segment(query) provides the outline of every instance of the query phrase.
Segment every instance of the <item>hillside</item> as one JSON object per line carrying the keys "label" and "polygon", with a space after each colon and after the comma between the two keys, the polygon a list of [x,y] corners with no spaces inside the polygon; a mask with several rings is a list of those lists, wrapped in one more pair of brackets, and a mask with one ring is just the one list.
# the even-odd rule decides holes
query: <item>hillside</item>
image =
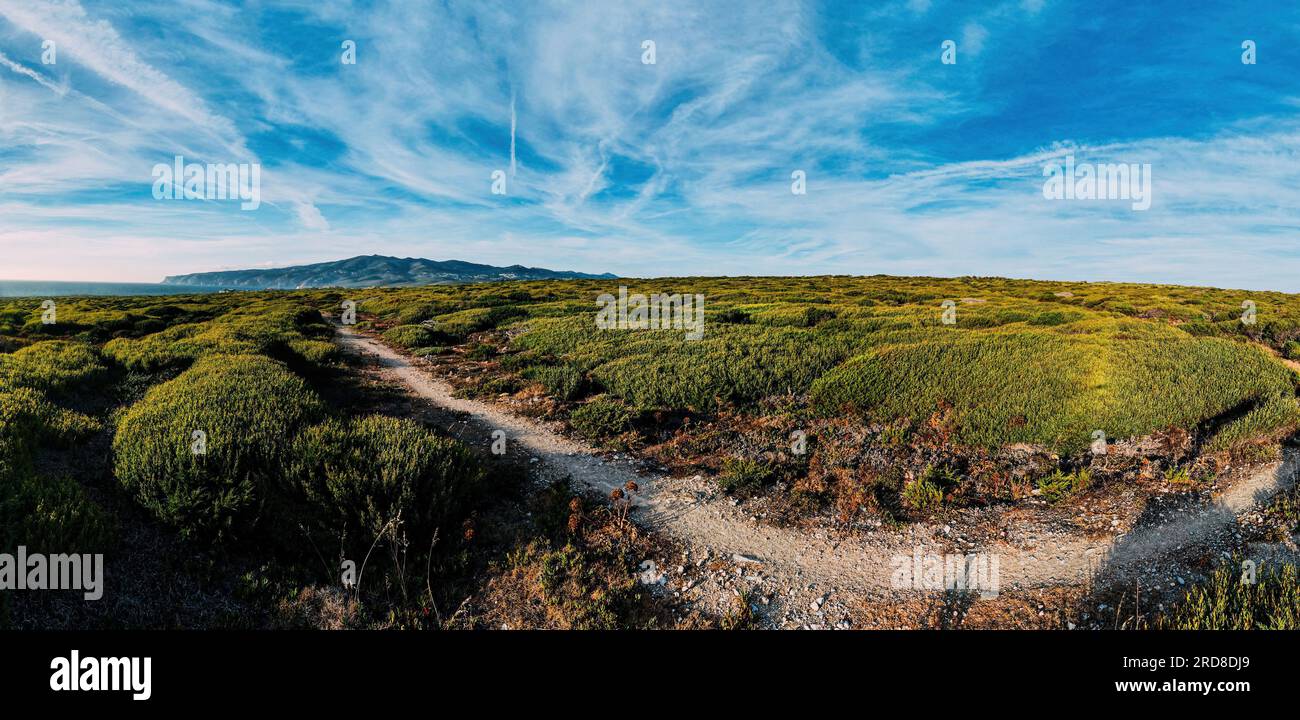
{"label": "hillside", "polygon": [[401,258],[377,255],[365,255],[342,260],[279,268],[204,272],[164,277],[163,284],[252,289],[296,289],[338,287],[394,287],[510,280],[581,279],[607,279],[617,277],[611,274],[592,274],[525,267],[520,265],[501,267],[454,260],[438,261],[419,258]]}

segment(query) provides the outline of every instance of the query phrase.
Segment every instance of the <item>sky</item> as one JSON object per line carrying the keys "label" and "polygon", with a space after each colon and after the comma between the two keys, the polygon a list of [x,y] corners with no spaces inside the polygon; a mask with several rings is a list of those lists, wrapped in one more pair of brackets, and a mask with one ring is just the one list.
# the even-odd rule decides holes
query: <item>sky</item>
{"label": "sky", "polygon": [[[729,1],[460,2],[0,0],[0,279],[157,281],[166,275],[210,270],[286,266],[373,253],[638,276],[884,274],[1137,281],[1300,292],[1300,2],[1064,2],[1060,0],[843,2]],[[155,167],[180,155],[189,163],[258,165],[260,206],[243,210],[239,201],[155,198]],[[1149,165],[1151,204],[1044,197],[1045,171],[1068,155],[1077,163]],[[1254,64],[1242,62],[1247,40],[1254,42]]]}

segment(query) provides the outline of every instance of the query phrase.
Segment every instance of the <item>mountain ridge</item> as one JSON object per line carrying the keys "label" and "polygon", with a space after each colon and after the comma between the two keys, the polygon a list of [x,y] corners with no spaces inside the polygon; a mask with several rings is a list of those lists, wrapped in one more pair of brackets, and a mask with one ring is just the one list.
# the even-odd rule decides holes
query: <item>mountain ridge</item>
{"label": "mountain ridge", "polygon": [[456,260],[435,261],[422,258],[401,258],[376,254],[355,256],[347,259],[278,268],[214,271],[166,276],[161,283],[169,285],[224,287],[243,289],[295,289],[341,287],[402,287],[422,285],[519,280],[558,279],[615,279],[616,275],[609,273],[595,274],[527,267],[521,265],[495,266]]}

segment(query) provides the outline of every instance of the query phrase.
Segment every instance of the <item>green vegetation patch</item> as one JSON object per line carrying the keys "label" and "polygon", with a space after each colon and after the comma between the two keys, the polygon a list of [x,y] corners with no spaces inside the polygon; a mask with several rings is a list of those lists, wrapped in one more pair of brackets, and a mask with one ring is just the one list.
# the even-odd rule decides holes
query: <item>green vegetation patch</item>
{"label": "green vegetation patch", "polygon": [[286,359],[294,355],[310,361],[330,361],[336,356],[321,344],[332,332],[315,309],[287,299],[251,301],[207,322],[179,324],[140,338],[119,338],[105,343],[104,354],[128,369],[151,372],[167,368],[183,368],[200,358],[215,354],[239,355],[264,354]]}
{"label": "green vegetation patch", "polygon": [[399,325],[384,332],[383,337],[386,342],[406,349],[410,349],[434,345],[438,342],[440,335],[431,329],[422,325]]}
{"label": "green vegetation patch", "polygon": [[434,435],[416,422],[383,416],[370,416],[353,421],[330,420],[307,429],[294,440],[288,473],[300,484],[306,498],[326,510],[329,527],[341,527],[347,536],[360,543],[360,552],[390,525],[417,544],[417,550],[427,550],[435,530],[441,527],[445,535],[448,520],[457,517],[483,478],[483,471],[464,444]]}
{"label": "green vegetation patch", "polygon": [[[183,536],[220,537],[240,535],[259,524],[266,503],[283,494],[283,469],[287,464],[293,439],[302,427],[322,414],[322,403],[305,383],[277,361],[257,355],[218,355],[204,358],[178,377],[153,389],[120,417],[113,443],[115,473],[122,486],[159,519],[180,529]],[[204,433],[206,446],[203,453],[195,453],[196,432]]]}
{"label": "green vegetation patch", "polygon": [[63,393],[82,388],[102,378],[107,370],[94,347],[86,343],[60,340],[39,342],[8,354],[0,355],[0,388],[11,387],[26,387],[54,393]]}
{"label": "green vegetation patch", "polygon": [[1295,396],[1289,392],[1280,392],[1265,397],[1242,416],[1231,421],[1218,430],[1206,445],[1206,449],[1211,452],[1216,452],[1230,449],[1244,442],[1274,433],[1280,430],[1293,430],[1300,425],[1300,407]]}
{"label": "green vegetation patch", "polygon": [[1287,564],[1280,568],[1265,566],[1258,568],[1254,578],[1247,577],[1238,563],[1225,563],[1204,583],[1194,586],[1173,609],[1158,619],[1156,626],[1165,629],[1190,630],[1300,630],[1300,577],[1295,566]]}
{"label": "green vegetation patch", "polygon": [[985,447],[1024,441],[1073,451],[1087,445],[1092,430],[1100,429],[1112,437],[1138,437],[1169,426],[1189,427],[1238,407],[1294,391],[1290,373],[1256,348],[1219,339],[1195,339],[1153,326],[1140,337],[1118,331],[1109,336],[1022,331],[950,336],[948,340],[885,346],[850,360],[816,381],[810,395],[822,413],[859,412],[885,422],[902,416],[919,421],[949,407],[955,415],[956,441]]}
{"label": "green vegetation patch", "polygon": [[636,413],[617,399],[602,395],[594,398],[575,409],[570,416],[570,423],[577,432],[591,439],[600,439],[620,434],[628,428]]}

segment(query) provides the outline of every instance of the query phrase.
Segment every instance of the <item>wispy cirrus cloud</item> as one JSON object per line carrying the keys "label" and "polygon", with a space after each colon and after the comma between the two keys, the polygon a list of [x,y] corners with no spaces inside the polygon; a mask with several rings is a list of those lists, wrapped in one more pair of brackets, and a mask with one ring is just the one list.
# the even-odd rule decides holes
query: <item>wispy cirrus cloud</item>
{"label": "wispy cirrus cloud", "polygon": [[[0,276],[144,280],[212,267],[316,261],[369,252],[533,264],[626,274],[889,272],[1169,281],[1300,290],[1289,239],[1300,224],[1293,75],[1300,64],[1296,8],[1273,2],[1174,14],[1172,5],[1092,7],[1014,0],[990,5],[910,0],[853,8],[822,2],[576,4],[341,2],[228,4],[199,0],[163,4],[0,0],[0,66],[6,110],[0,117],[0,248],[8,262]],[[1149,212],[1043,200],[1041,166],[1068,149],[1093,161],[1151,162],[1157,199]],[[251,214],[217,202],[157,202],[149,195],[149,168],[178,154],[203,162],[261,162],[264,206]],[[1266,48],[1259,65],[1242,66],[1238,46],[1247,35]],[[116,269],[84,248],[115,248],[133,258]],[[40,65],[42,39],[58,43],[58,65]],[[940,64],[940,41],[958,42],[958,64]],[[791,171],[807,172],[807,195],[790,194]],[[357,42],[356,65],[340,62],[344,39]],[[491,173],[506,173],[508,194],[492,195]],[[645,40],[656,43],[656,63],[642,64]]]}

